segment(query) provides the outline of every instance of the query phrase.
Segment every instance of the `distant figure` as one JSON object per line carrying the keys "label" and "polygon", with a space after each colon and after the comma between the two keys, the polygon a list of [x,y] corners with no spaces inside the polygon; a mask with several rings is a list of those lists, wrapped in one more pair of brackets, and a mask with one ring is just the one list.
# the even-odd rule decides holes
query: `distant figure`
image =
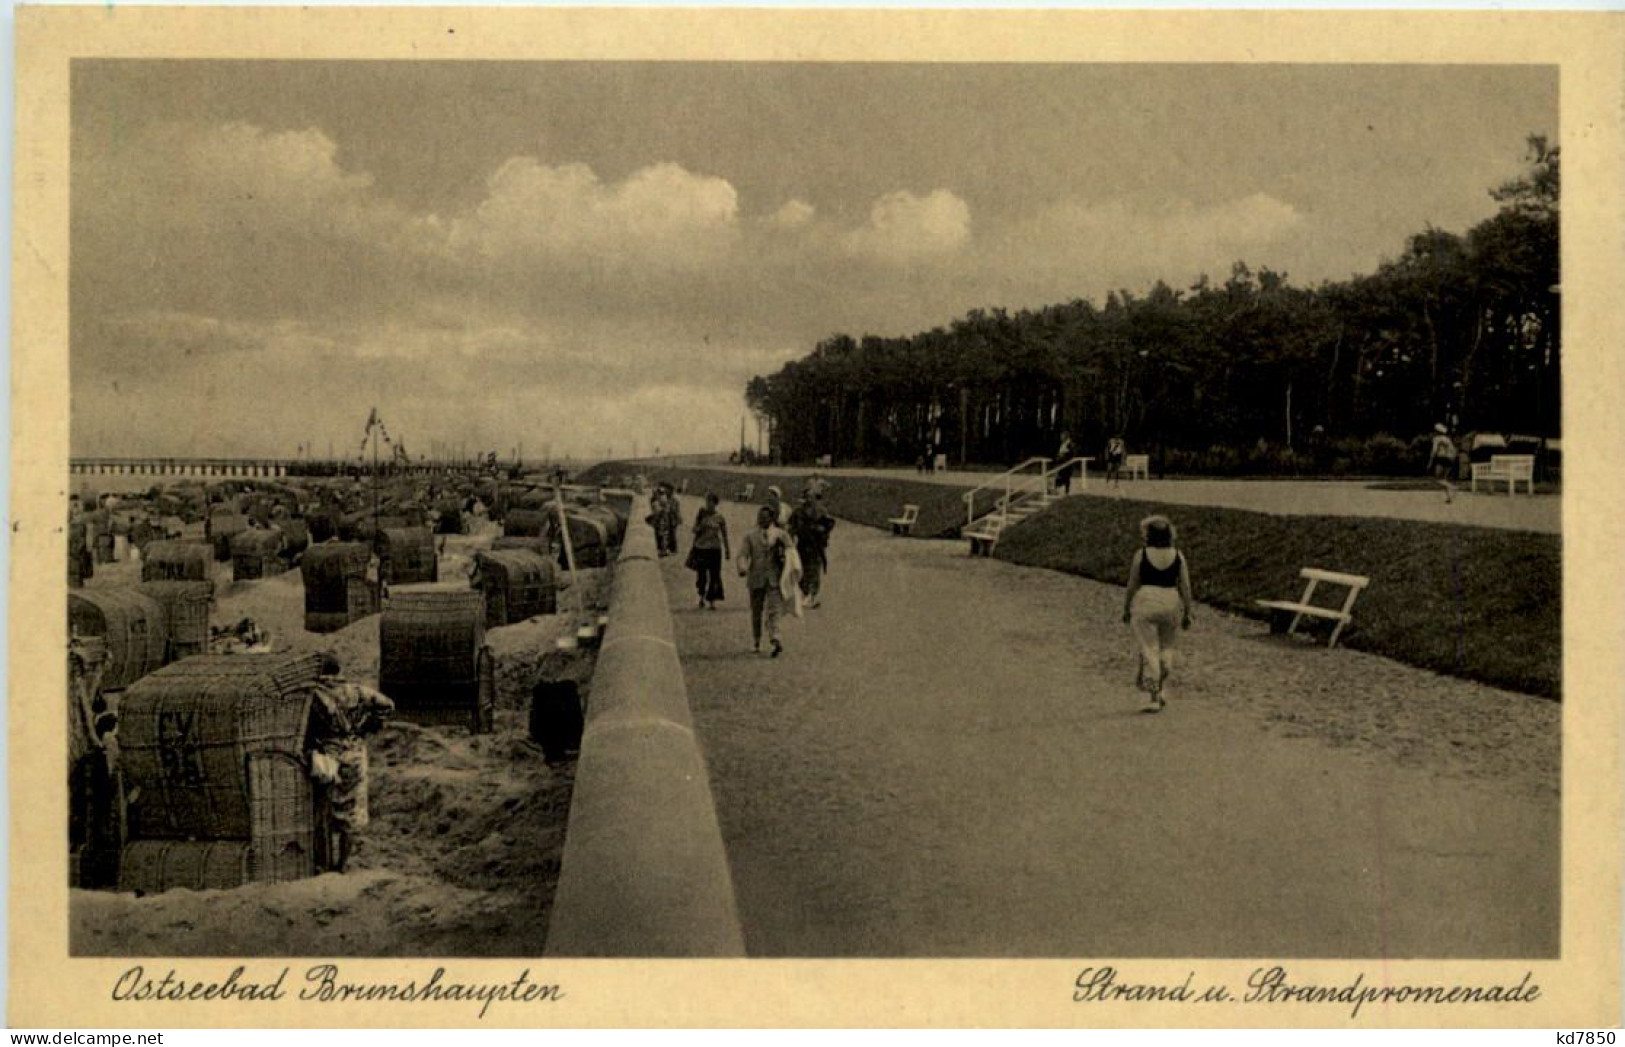
{"label": "distant figure", "polygon": [[681,499],[672,484],[668,483],[665,486],[666,496],[664,509],[661,518],[661,531],[667,553],[675,555],[678,549],[678,535],[682,521]]}
{"label": "distant figure", "polygon": [[705,505],[697,512],[693,527],[693,538],[687,566],[696,572],[696,585],[700,608],[715,609],[717,602],[725,598],[722,580],[722,563],[731,556],[726,519],[718,509],[719,499],[715,492],[705,495]]}
{"label": "distant figure", "polygon": [[1122,435],[1115,435],[1108,440],[1104,453],[1106,478],[1106,483],[1120,487],[1121,481],[1121,472],[1126,456],[1126,444]]}
{"label": "distant figure", "polygon": [[1134,554],[1129,569],[1122,621],[1130,624],[1140,653],[1137,686],[1148,694],[1146,712],[1160,712],[1165,706],[1168,692],[1167,684],[1174,666],[1178,632],[1191,626],[1193,601],[1188,566],[1183,555],[1175,546],[1175,528],[1165,516],[1154,515],[1141,520],[1143,547]]}
{"label": "distant figure", "polygon": [[789,529],[802,564],[800,590],[806,598],[806,607],[818,608],[822,577],[827,567],[827,550],[830,534],[835,524],[834,518],[824,510],[819,496],[810,489],[802,495],[802,502],[790,516]]}
{"label": "distant figure", "polygon": [[1071,486],[1071,475],[1074,465],[1071,461],[1074,455],[1074,447],[1069,431],[1063,431],[1056,457],[1057,462],[1061,463],[1055,477],[1055,485],[1057,490],[1069,495]]}
{"label": "distant figure", "polygon": [[651,526],[655,536],[658,556],[663,557],[669,553],[666,540],[667,506],[667,491],[665,483],[658,483],[651,495],[650,510],[645,522]]}
{"label": "distant figure", "polygon": [[777,527],[784,529],[788,528],[791,509],[788,503],[784,501],[782,489],[778,486],[768,486],[768,498],[765,504],[768,508],[772,509],[775,515],[774,520]]}
{"label": "distant figure", "polygon": [[1458,457],[1456,445],[1450,436],[1447,428],[1443,423],[1435,424],[1431,443],[1427,470],[1443,487],[1446,505],[1453,501],[1454,488],[1452,480]]}
{"label": "distant figure", "polygon": [[373,689],[341,679],[338,661],[332,654],[322,654],[321,674],[314,689],[313,736],[317,741],[311,755],[311,778],[326,786],[326,804],[335,836],[330,857],[332,869],[343,872],[350,856],[353,834],[368,825],[368,755],[365,737],[379,730],[395,709],[392,700]]}
{"label": "distant figure", "polygon": [[755,653],[760,654],[764,623],[771,645],[771,656],[776,658],[782,653],[783,647],[778,634],[778,620],[783,602],[780,585],[789,543],[785,532],[776,525],[773,508],[764,505],[757,510],[757,527],[746,536],[737,563],[740,576],[745,577],[750,596],[751,626]]}

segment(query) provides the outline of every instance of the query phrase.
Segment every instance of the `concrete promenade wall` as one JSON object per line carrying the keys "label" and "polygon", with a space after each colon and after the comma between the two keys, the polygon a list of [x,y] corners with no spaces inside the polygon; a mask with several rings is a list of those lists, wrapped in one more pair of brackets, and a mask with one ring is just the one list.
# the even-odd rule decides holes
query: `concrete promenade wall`
{"label": "concrete promenade wall", "polygon": [[594,675],[546,951],[553,956],[743,957],[744,942],[705,762],[693,731],[686,688],[651,527],[644,522],[649,501],[641,495],[635,500],[612,586],[608,626]]}

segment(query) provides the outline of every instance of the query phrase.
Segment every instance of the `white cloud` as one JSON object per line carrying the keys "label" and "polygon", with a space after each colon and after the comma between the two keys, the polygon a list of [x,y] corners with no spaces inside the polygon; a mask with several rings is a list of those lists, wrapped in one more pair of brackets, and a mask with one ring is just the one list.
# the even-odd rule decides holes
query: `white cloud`
{"label": "white cloud", "polygon": [[617,184],[604,184],[590,167],[580,164],[550,166],[533,157],[511,158],[488,178],[486,198],[471,212],[452,221],[446,233],[455,256],[470,251],[497,260],[619,266],[653,262],[679,268],[713,259],[732,244],[736,231],[739,198],[727,180],[692,173],[675,164],[664,163],[645,167]]}
{"label": "white cloud", "polygon": [[814,206],[800,199],[792,199],[783,204],[767,221],[771,227],[786,230],[804,229],[814,218],[816,213]]}
{"label": "white cloud", "polygon": [[970,211],[966,202],[948,190],[938,189],[922,197],[904,190],[887,194],[873,203],[868,223],[848,234],[845,241],[847,249],[854,254],[891,262],[911,262],[951,253],[966,242],[970,235]]}

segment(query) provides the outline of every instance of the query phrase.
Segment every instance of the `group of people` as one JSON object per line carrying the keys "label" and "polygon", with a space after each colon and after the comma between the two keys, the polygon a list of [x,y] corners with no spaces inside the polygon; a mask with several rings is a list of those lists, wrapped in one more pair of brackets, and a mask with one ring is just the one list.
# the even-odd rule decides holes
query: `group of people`
{"label": "group of people", "polygon": [[[1054,476],[1055,490],[1060,493],[1070,494],[1073,476],[1077,473],[1076,448],[1069,432],[1063,430],[1055,459],[1059,463]],[[1121,486],[1121,474],[1126,458],[1126,443],[1122,435],[1113,435],[1106,443],[1102,454],[1106,483],[1116,486]]]}
{"label": "group of people", "polygon": [[651,511],[646,520],[654,529],[658,556],[676,554],[678,547],[678,532],[682,522],[682,514],[680,500],[675,488],[669,482],[659,482],[651,495]]}
{"label": "group of people", "polygon": [[800,504],[791,509],[778,486],[768,487],[768,501],[757,509],[755,527],[744,537],[736,559],[733,555],[726,522],[715,493],[706,494],[705,505],[696,515],[687,566],[695,572],[699,608],[712,610],[725,598],[722,576],[722,562],[732,559],[749,592],[753,650],[760,655],[765,632],[771,657],[778,657],[784,650],[777,623],[788,600],[810,608],[820,607],[822,580],[828,566],[828,545],[835,521],[821,501],[827,484],[815,476],[802,492]]}

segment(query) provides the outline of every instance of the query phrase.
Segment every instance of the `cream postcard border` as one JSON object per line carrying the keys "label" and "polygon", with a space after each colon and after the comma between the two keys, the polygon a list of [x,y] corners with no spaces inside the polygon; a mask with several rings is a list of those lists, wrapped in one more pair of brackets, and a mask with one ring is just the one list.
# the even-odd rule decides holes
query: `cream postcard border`
{"label": "cream postcard border", "polygon": [[[1165,12],[504,8],[150,8],[102,6],[18,9],[13,263],[13,496],[10,625],[11,925],[8,1022],[14,1027],[359,1026],[1022,1026],[1599,1027],[1620,1022],[1621,680],[1625,680],[1620,462],[1625,401],[1621,117],[1625,88],[1624,22],[1617,15],[1483,12]],[[1531,1004],[1367,1007],[1355,1021],[1342,1006],[1312,1005],[1214,1007],[1072,1002],[1078,971],[1111,958],[1083,956],[1065,960],[446,960],[448,981],[507,982],[528,966],[532,980],[561,984],[567,996],[557,1004],[498,1004],[480,1021],[475,1007],[441,1003],[326,1005],[287,1000],[261,1004],[113,1002],[110,989],[128,962],[67,956],[66,824],[63,515],[68,478],[68,199],[69,62],[76,57],[277,59],[1337,63],[1552,64],[1560,71],[1565,366],[1563,872],[1561,959],[1553,961],[1283,961],[1297,981],[1338,985],[1363,972],[1367,983],[1516,984],[1527,970],[1542,992]],[[1237,985],[1269,958],[1127,961],[1117,963],[1133,981],[1181,983],[1188,973]],[[437,960],[342,960],[347,981],[426,979]],[[186,978],[223,978],[238,960],[146,961]],[[309,961],[245,959],[251,973],[270,976],[286,964],[294,987]]]}

